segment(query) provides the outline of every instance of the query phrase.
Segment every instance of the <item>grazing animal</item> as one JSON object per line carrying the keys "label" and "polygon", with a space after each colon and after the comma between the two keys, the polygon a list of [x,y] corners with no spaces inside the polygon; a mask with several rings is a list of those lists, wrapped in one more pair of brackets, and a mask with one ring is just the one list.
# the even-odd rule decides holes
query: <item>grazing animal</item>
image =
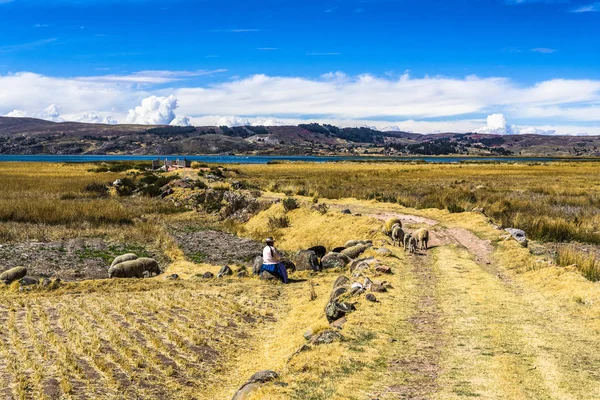
{"label": "grazing animal", "polygon": [[111,264],[111,268],[112,267],[122,262],[134,260],[139,258],[138,257],[136,254],[131,253],[127,253],[116,257]]}
{"label": "grazing animal", "polygon": [[15,267],[13,268],[8,270],[0,274],[0,281],[4,282],[5,284],[9,284],[17,280],[24,278],[27,274],[27,269],[24,267]]}
{"label": "grazing animal", "polygon": [[327,252],[325,247],[323,246],[316,246],[306,249],[314,252],[319,259],[323,257]]}
{"label": "grazing animal", "polygon": [[410,233],[406,233],[404,237],[403,242],[404,251],[406,251],[409,247],[409,243],[412,236],[412,234]]}
{"label": "grazing animal", "polygon": [[153,274],[157,275],[161,273],[158,263],[154,260],[149,258],[138,258],[138,259],[122,262],[112,267],[108,270],[109,278],[143,278],[146,272],[149,277]]}
{"label": "grazing animal", "polygon": [[426,250],[428,248],[429,232],[426,228],[422,228],[418,230],[412,235],[416,238],[420,249]]}
{"label": "grazing animal", "polygon": [[399,246],[404,243],[404,238],[405,234],[400,225],[396,224],[392,229],[392,233],[391,236],[393,243],[394,246]]}
{"label": "grazing animal", "polygon": [[415,253],[417,246],[417,241],[415,237],[411,235],[408,241],[408,248],[410,253]]}
{"label": "grazing animal", "polygon": [[342,251],[341,250],[341,254],[345,255],[351,258],[351,259],[355,259],[372,246],[371,244],[357,244],[357,245],[350,247],[347,248]]}
{"label": "grazing animal", "polygon": [[397,224],[399,224],[401,228],[402,227],[402,223],[400,218],[396,217],[392,217],[386,221],[382,229],[383,233],[388,236],[391,236],[393,226]]}
{"label": "grazing animal", "polygon": [[345,247],[337,247],[330,251],[333,253],[340,253],[347,248]]}

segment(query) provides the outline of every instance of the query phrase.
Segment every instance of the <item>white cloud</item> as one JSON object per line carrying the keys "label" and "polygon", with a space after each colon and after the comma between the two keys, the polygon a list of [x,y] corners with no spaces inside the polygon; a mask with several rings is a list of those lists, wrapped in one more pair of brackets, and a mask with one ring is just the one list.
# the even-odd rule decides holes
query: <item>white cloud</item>
{"label": "white cloud", "polygon": [[218,119],[215,125],[218,126],[225,126],[229,127],[244,126],[250,125],[250,121],[248,119],[234,116],[223,116]]}
{"label": "white cloud", "polygon": [[186,116],[178,116],[180,117],[175,117],[169,124],[169,125],[174,126],[191,126],[190,118]]}
{"label": "white cloud", "polygon": [[[533,125],[528,119],[544,125],[543,130],[555,130],[559,133],[599,132],[600,127],[589,125],[600,121],[600,80],[581,79],[575,80],[553,79],[522,86],[507,78],[469,76],[462,78],[437,76],[413,77],[407,74],[396,77],[380,77],[367,74],[352,76],[337,71],[315,78],[256,75],[244,78],[237,77],[204,86],[184,85],[181,80],[200,71],[143,71],[127,75],[109,75],[94,77],[59,78],[24,72],[0,76],[0,115],[16,109],[34,117],[50,104],[60,105],[61,117],[70,121],[91,112],[104,117],[109,115],[120,122],[128,120],[128,111],[149,97],[168,99],[171,95],[178,100],[177,114],[188,117],[196,125],[215,125],[222,116],[245,116],[220,122],[226,125],[243,125],[261,119],[281,122],[310,120],[349,126],[396,126],[405,131],[421,132],[444,131],[462,132],[480,128],[483,123],[472,116],[490,114],[492,110],[503,114],[520,125]],[[163,111],[139,107],[140,111],[132,110],[131,120],[141,123],[171,123],[176,117],[173,104]],[[166,87],[165,82],[180,79],[175,87]]]}
{"label": "white cloud", "polygon": [[502,114],[492,114],[487,117],[487,125],[474,131],[478,133],[495,134],[505,135],[506,134],[531,134],[550,135],[555,133],[555,131],[548,131],[530,126],[526,126],[508,125],[505,116]]}
{"label": "white cloud", "polygon": [[105,116],[99,115],[93,112],[89,112],[91,113],[87,113],[69,118],[65,117],[66,119],[70,121],[86,123],[105,124],[109,124],[113,125],[118,123],[114,117],[110,116]]}
{"label": "white cloud", "polygon": [[587,5],[581,6],[572,10],[571,11],[571,12],[576,13],[599,12],[600,12],[600,2],[596,2],[596,3],[589,4]]}
{"label": "white cloud", "polygon": [[10,117],[18,117],[22,118],[25,117],[36,118],[56,122],[63,122],[64,120],[60,115],[59,106],[52,104],[43,109],[35,111],[31,113],[25,110],[15,109],[4,115]]}
{"label": "white cloud", "polygon": [[143,99],[141,105],[129,110],[125,122],[129,124],[156,125],[168,125],[175,121],[178,123],[189,123],[189,117],[178,117],[175,115],[175,111],[178,107],[178,101],[176,97],[172,95],[167,97],[151,96]]}
{"label": "white cloud", "polygon": [[535,52],[545,54],[551,54],[556,52],[557,50],[552,48],[548,48],[540,47],[538,48],[534,48],[530,50],[533,52]]}

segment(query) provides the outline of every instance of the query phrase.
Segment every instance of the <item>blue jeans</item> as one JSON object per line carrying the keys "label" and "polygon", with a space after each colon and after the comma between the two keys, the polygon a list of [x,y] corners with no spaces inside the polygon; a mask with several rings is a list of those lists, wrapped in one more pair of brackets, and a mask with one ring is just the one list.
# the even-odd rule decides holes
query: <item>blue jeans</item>
{"label": "blue jeans", "polygon": [[277,264],[263,264],[261,268],[261,271],[266,271],[278,277],[282,282],[287,284],[288,282],[288,278],[287,271],[284,264],[283,263],[279,263]]}

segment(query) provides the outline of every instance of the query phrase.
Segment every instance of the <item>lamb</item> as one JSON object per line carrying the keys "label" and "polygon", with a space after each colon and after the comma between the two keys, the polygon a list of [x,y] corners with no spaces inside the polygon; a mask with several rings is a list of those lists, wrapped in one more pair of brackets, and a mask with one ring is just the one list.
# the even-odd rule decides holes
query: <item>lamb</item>
{"label": "lamb", "polygon": [[413,233],[413,235],[416,239],[419,245],[420,249],[424,249],[425,251],[428,247],[429,233],[428,229],[422,228]]}
{"label": "lamb", "polygon": [[388,236],[391,236],[393,226],[397,224],[399,224],[401,229],[402,227],[402,223],[400,218],[396,217],[392,217],[386,221],[382,229],[383,233]]}
{"label": "lamb", "polygon": [[27,275],[27,269],[24,267],[15,267],[13,268],[8,270],[0,274],[0,281],[4,282],[5,284],[9,284],[17,280],[21,279]]}
{"label": "lamb", "polygon": [[404,238],[405,234],[400,225],[401,224],[395,224],[392,229],[392,232],[391,237],[393,241],[393,245],[396,246],[396,243],[399,247],[404,242]]}
{"label": "lamb", "polygon": [[136,254],[131,253],[127,253],[116,257],[111,264],[111,268],[112,267],[122,262],[134,260],[139,258],[138,257]]}
{"label": "lamb", "polygon": [[158,274],[162,273],[157,263],[155,260],[148,258],[138,258],[138,259],[126,261],[120,263],[113,266],[108,270],[109,278],[131,278],[135,277],[139,278],[143,278],[145,272],[147,275]]}
{"label": "lamb", "polygon": [[[404,237],[403,246],[405,251],[408,249],[412,254],[416,248],[416,240],[411,233],[406,233]],[[411,247],[412,244],[412,249]]]}

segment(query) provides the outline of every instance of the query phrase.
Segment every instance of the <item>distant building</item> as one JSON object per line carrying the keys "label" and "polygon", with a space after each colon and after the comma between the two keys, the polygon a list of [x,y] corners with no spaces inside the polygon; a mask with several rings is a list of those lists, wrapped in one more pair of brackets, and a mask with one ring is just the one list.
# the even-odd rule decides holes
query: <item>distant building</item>
{"label": "distant building", "polygon": [[175,159],[170,159],[166,158],[162,159],[158,158],[152,161],[152,169],[157,170],[162,169],[166,171],[183,168],[191,168],[191,161],[186,158],[180,159],[179,158]]}

